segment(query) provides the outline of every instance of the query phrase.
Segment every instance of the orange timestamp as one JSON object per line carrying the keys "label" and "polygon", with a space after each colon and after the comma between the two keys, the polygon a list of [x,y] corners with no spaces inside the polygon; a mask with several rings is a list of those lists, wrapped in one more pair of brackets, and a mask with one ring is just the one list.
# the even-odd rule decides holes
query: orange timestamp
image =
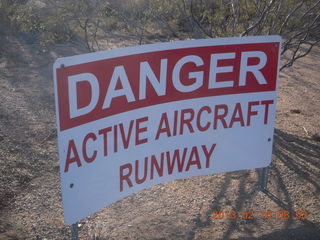
{"label": "orange timestamp", "polygon": [[211,219],[215,220],[216,219],[270,219],[284,219],[282,220],[289,219],[307,219],[309,215],[307,210],[297,210],[293,211],[285,210],[279,210],[275,211],[269,210],[262,210],[258,211],[248,210],[241,211],[229,210],[224,211],[220,210],[214,210],[212,213]]}

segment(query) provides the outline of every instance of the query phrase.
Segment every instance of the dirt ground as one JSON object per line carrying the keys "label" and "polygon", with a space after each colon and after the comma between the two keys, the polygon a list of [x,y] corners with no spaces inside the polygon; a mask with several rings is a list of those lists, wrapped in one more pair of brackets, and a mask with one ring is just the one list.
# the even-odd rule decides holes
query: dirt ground
{"label": "dirt ground", "polygon": [[[198,177],[161,184],[132,195],[107,207],[79,223],[79,233],[80,239],[253,239],[320,239],[320,121],[320,49],[316,48],[312,53],[281,73],[272,164],[269,169],[268,192],[259,191],[258,182],[260,172],[256,169]],[[53,62],[57,57],[79,54],[85,50],[73,45],[59,45],[48,51],[43,51],[35,44],[29,45],[16,39],[9,39],[0,57],[0,239],[70,239],[70,228],[64,225],[61,200],[55,119],[52,68]],[[233,210],[239,213],[243,211],[253,211],[257,214],[267,210],[273,213],[273,217],[269,219],[258,217],[251,219],[213,219],[214,211],[227,211]],[[304,219],[279,219],[277,215],[278,211],[307,211],[309,216]],[[123,45],[131,44],[117,39]]]}

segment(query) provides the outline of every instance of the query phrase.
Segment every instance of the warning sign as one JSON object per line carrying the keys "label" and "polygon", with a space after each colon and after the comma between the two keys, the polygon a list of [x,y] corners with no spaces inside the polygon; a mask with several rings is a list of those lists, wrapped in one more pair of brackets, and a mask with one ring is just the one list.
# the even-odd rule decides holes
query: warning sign
{"label": "warning sign", "polygon": [[207,39],[155,44],[105,51],[58,59],[54,65],[54,77],[61,179],[65,222],[71,224],[112,203],[142,189],[171,180],[223,172],[265,167],[271,162],[273,136],[277,95],[277,84],[281,38],[277,36],[260,36],[254,37]]}

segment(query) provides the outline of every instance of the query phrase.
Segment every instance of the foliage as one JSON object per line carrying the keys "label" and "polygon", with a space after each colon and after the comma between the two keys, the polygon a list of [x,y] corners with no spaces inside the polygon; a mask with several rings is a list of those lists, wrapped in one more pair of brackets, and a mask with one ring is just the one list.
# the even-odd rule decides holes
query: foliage
{"label": "foliage", "polygon": [[2,0],[0,7],[1,20],[5,25],[10,26],[5,30],[6,34],[15,34],[26,37],[26,35],[28,39],[34,39],[31,41],[39,41],[40,45],[46,46],[53,43],[64,41],[70,39],[72,34],[65,24],[61,24],[61,15],[56,11],[53,15],[49,15],[41,14],[41,11],[37,10],[32,6],[27,4],[28,1],[24,0],[16,0],[12,1],[8,0]]}
{"label": "foliage", "polygon": [[46,6],[37,9],[29,0],[0,0],[0,20],[3,25],[8,24],[13,31],[32,35],[45,46],[50,44],[77,39],[83,43],[89,51],[100,50],[99,42],[104,39],[111,33],[120,33],[132,36],[137,40],[139,44],[155,38],[161,41],[168,41],[172,39],[181,39],[208,38],[232,36],[263,35],[280,34],[284,39],[282,54],[289,56],[282,67],[291,66],[295,60],[308,54],[311,50],[320,40],[320,0],[314,0],[44,0],[40,1]]}

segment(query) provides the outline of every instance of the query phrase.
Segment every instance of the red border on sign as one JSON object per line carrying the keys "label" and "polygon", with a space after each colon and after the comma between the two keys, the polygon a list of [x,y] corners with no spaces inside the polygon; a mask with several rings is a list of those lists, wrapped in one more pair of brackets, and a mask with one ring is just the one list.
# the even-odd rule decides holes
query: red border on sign
{"label": "red border on sign", "polygon": [[[278,66],[279,42],[265,43],[239,44],[214,46],[196,47],[180,49],[175,49],[131,55],[102,60],[65,67],[56,69],[59,118],[61,131],[81,125],[103,118],[132,110],[169,102],[213,96],[270,91],[275,91]],[[68,77],[72,75],[80,74],[83,73],[90,73],[95,75],[99,82],[100,94],[98,102],[96,106],[90,113],[74,118],[70,118],[69,107],[68,84]],[[160,74],[160,61],[165,58],[168,59],[166,93],[164,96],[158,96],[150,84],[147,84],[147,98],[139,101],[139,71],[141,62],[147,60],[158,79]],[[245,51],[263,51],[267,56],[267,64],[260,70],[268,83],[263,85],[259,84],[252,73],[247,73],[247,84],[244,86],[239,86],[239,77],[241,53]],[[113,99],[109,108],[102,109],[104,100],[114,68],[121,65],[124,66],[127,75],[136,101],[128,103],[125,97],[118,97]],[[175,65],[179,59],[189,55],[194,55],[198,56],[203,60],[204,64],[198,67],[191,63],[187,63],[181,70],[180,77],[185,85],[192,84],[194,80],[188,78],[188,72],[204,71],[204,80],[201,87],[191,92],[183,93],[175,89],[172,82],[172,72]],[[230,53],[235,52],[235,59],[223,60],[218,62],[218,66],[233,66],[233,72],[229,73],[221,73],[217,75],[217,81],[224,81],[232,79],[234,82],[234,87],[229,87],[212,89],[208,89],[208,84],[211,54],[224,53]],[[87,86],[83,85],[78,88],[78,96],[82,96],[78,101],[79,106],[83,105],[90,100],[91,96]],[[249,64],[255,64],[256,59],[249,59]]]}

